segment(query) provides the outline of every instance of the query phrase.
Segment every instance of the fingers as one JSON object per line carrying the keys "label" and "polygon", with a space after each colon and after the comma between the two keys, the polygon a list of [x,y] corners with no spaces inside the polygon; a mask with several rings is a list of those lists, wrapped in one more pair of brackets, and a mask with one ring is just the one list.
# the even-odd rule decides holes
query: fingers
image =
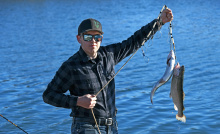
{"label": "fingers", "polygon": [[97,100],[96,95],[94,95],[88,94],[90,95],[90,98],[94,99],[92,100]]}
{"label": "fingers", "polygon": [[171,13],[172,15],[172,10],[168,8],[169,9],[164,9],[163,12],[165,12],[167,15],[167,13]]}
{"label": "fingers", "polygon": [[166,8],[164,12],[166,13],[166,17],[169,19],[172,19],[173,17],[172,10],[168,8],[167,10]]}
{"label": "fingers", "polygon": [[173,15],[172,10],[168,8],[169,9],[164,9],[161,15],[162,22],[165,24],[167,22],[169,22],[173,20]]}
{"label": "fingers", "polygon": [[173,17],[172,12],[168,12],[167,14],[166,12],[166,17],[169,18]]}
{"label": "fingers", "polygon": [[95,95],[92,95],[88,98],[90,98],[89,109],[91,109],[95,107],[97,98],[96,97]]}
{"label": "fingers", "polygon": [[87,94],[86,95],[78,97],[77,104],[77,105],[87,109],[90,109],[95,107],[97,98],[95,95]]}
{"label": "fingers", "polygon": [[172,10],[168,8],[163,10],[165,12],[172,12]]}

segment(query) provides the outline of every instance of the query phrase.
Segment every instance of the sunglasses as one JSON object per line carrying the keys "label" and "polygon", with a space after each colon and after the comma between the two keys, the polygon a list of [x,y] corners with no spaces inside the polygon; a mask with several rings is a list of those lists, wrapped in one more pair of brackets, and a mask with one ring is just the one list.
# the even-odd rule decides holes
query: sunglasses
{"label": "sunglasses", "polygon": [[96,35],[84,34],[83,37],[84,41],[90,41],[94,38],[95,41],[97,42],[102,41],[102,39],[103,35]]}

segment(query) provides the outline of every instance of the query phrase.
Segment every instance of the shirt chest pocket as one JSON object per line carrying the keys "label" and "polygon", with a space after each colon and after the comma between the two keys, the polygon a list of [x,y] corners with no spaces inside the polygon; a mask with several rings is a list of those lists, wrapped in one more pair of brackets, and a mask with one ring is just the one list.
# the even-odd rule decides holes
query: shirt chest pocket
{"label": "shirt chest pocket", "polygon": [[95,81],[97,80],[90,75],[84,75],[86,74],[80,76],[80,80],[76,83],[77,87],[79,90],[80,95],[91,94],[93,94],[97,91],[95,91],[97,87],[96,83]]}
{"label": "shirt chest pocket", "polygon": [[115,74],[114,70],[110,70],[112,71],[106,73],[106,78],[107,82],[113,78]]}
{"label": "shirt chest pocket", "polygon": [[103,74],[106,79],[106,83],[107,82],[112,79],[112,78],[115,74],[114,69],[112,68],[105,68],[107,69],[103,69]]}

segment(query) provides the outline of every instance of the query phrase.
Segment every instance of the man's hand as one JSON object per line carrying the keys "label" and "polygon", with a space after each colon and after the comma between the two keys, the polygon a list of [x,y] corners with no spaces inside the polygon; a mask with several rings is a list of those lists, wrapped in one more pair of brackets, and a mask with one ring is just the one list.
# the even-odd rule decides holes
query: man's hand
{"label": "man's hand", "polygon": [[173,17],[172,10],[168,8],[168,9],[163,10],[161,14],[162,23],[164,24],[173,20]]}
{"label": "man's hand", "polygon": [[94,107],[96,103],[97,98],[96,97],[95,95],[87,94],[86,95],[78,97],[77,104],[77,106],[80,106],[87,109],[91,109],[94,108]]}

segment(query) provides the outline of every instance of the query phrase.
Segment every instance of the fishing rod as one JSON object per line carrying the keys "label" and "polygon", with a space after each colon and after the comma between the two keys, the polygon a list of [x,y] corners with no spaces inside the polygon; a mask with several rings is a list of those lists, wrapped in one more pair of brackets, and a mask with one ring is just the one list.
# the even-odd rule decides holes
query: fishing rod
{"label": "fishing rod", "polygon": [[29,134],[27,132],[12,122],[2,115],[0,113],[1,118],[2,117],[9,122],[24,132],[24,133]]}
{"label": "fishing rod", "polygon": [[[94,96],[96,96],[111,82],[115,77],[130,60],[136,53],[139,49],[139,47],[130,57],[124,64],[117,72],[106,84],[107,85],[104,85],[102,89]],[[145,37],[142,43],[141,46],[144,46],[144,43],[148,40],[156,25],[157,21],[155,22],[154,23],[152,29],[148,34],[146,38]],[[99,134],[101,134],[99,127],[94,114],[93,109],[91,109],[92,114],[96,125],[98,129]],[[162,12],[163,11],[165,7],[166,7],[168,6],[164,5],[161,10],[158,17],[157,16],[158,21],[160,17]]]}

